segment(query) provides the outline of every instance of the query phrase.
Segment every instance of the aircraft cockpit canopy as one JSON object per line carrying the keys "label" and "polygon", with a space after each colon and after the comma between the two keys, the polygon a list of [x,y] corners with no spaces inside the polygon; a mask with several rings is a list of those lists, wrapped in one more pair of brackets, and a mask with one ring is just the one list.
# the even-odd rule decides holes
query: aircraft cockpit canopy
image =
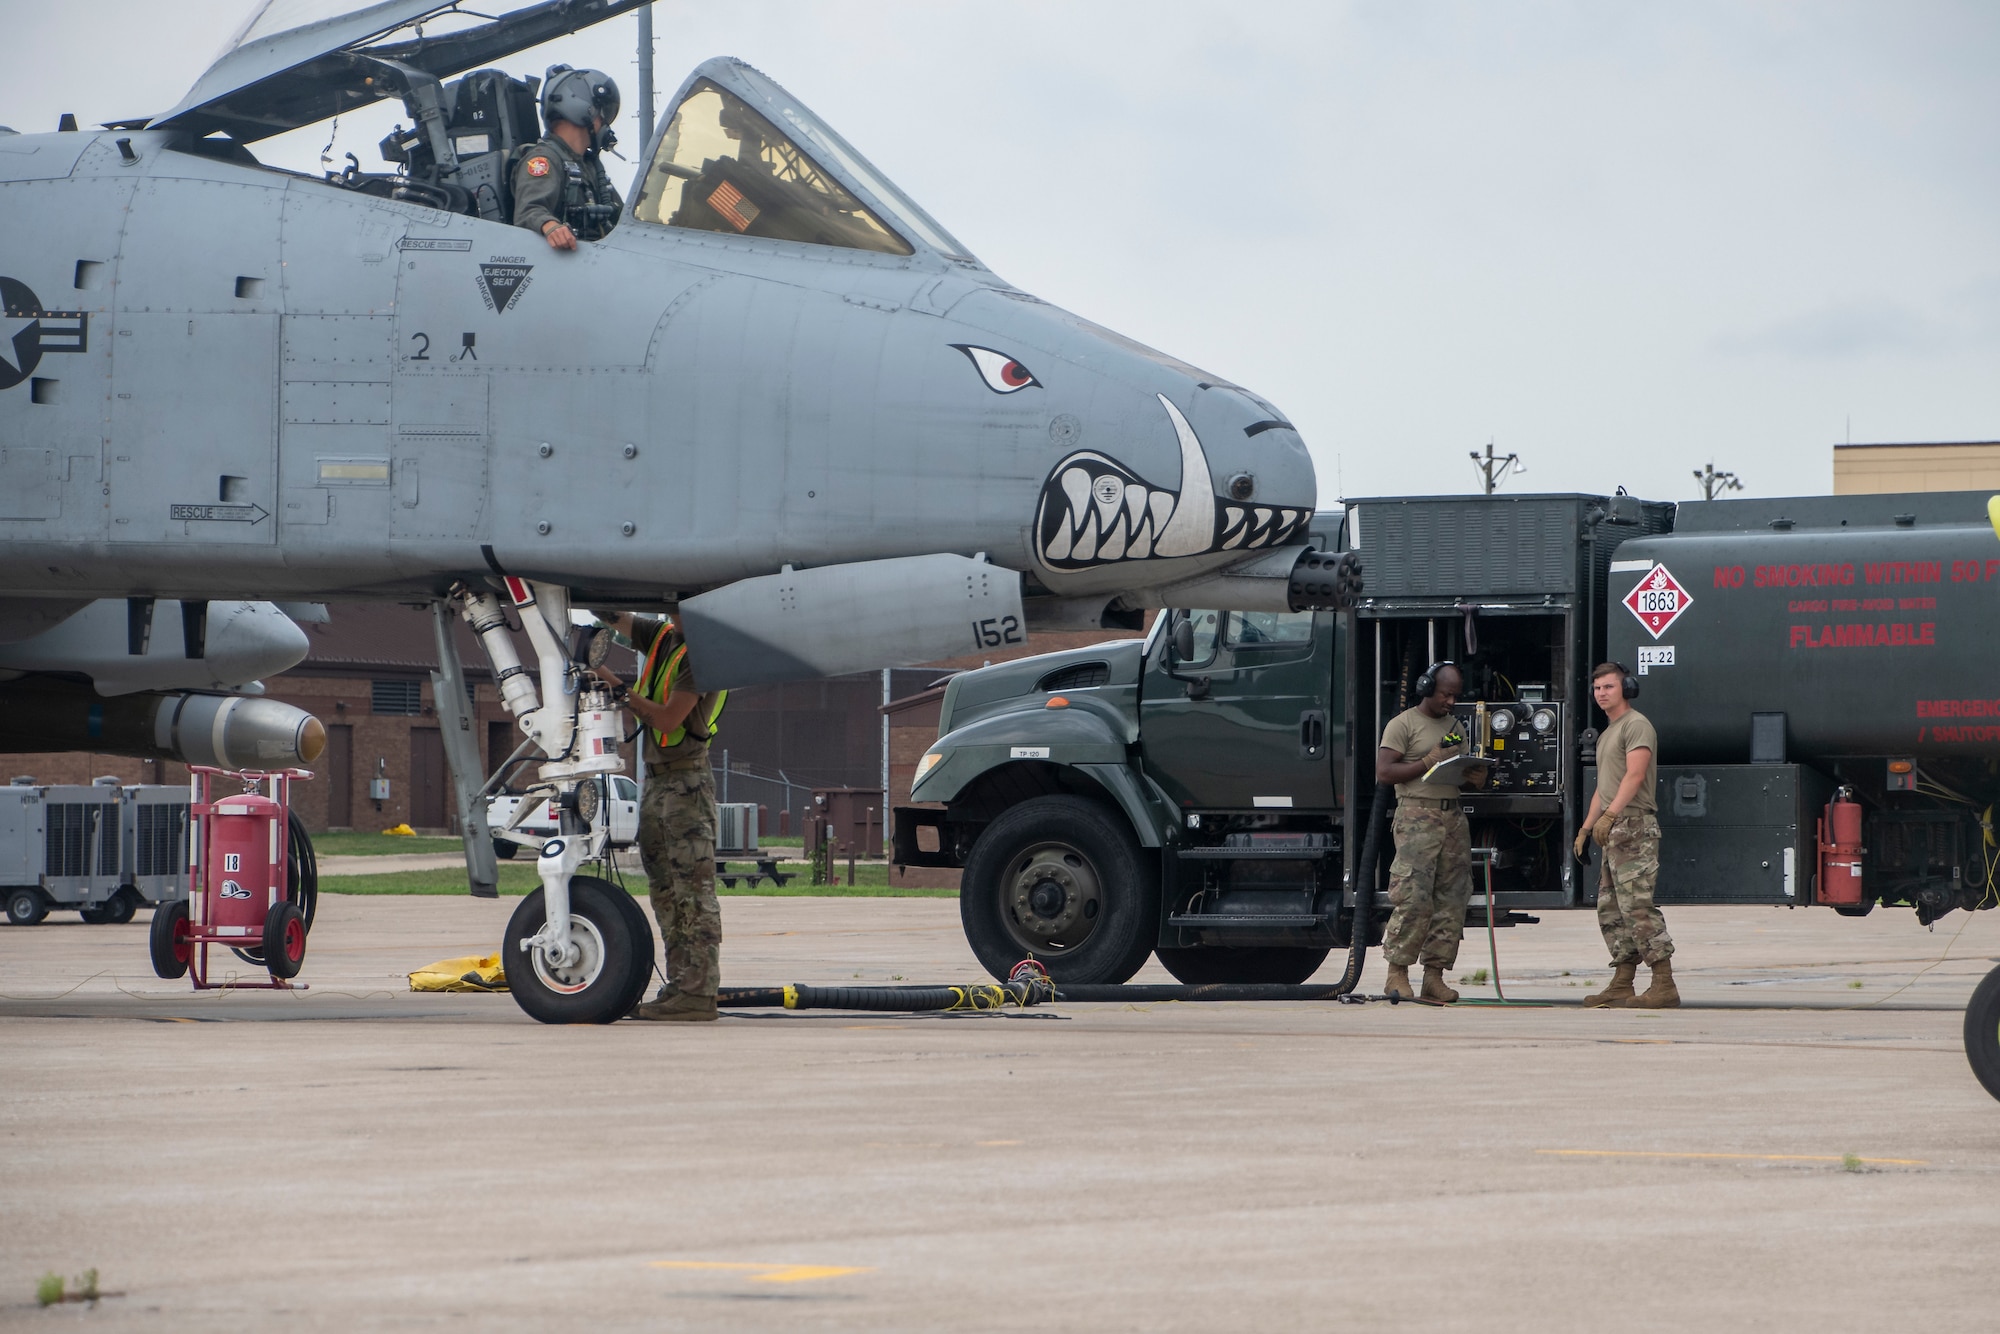
{"label": "aircraft cockpit canopy", "polygon": [[964,248],[819,119],[755,69],[725,58],[706,63],[687,86],[659,138],[632,209],[636,219],[671,226],[904,255],[913,253],[912,239],[953,257],[969,258]]}
{"label": "aircraft cockpit canopy", "polygon": [[659,143],[633,208],[637,219],[681,228],[804,242],[901,255],[912,254],[914,248],[770,122],[735,95],[703,79],[677,107]]}

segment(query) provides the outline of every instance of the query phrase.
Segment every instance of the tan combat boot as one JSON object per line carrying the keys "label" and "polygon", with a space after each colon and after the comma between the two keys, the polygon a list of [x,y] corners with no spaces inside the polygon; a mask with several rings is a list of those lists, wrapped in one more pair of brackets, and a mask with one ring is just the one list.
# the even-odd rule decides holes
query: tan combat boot
{"label": "tan combat boot", "polygon": [[1634,984],[1639,961],[1616,962],[1613,979],[1604,990],[1584,997],[1584,1005],[1588,1008],[1619,1007],[1630,1001],[1636,995]]}
{"label": "tan combat boot", "polygon": [[639,1005],[633,1013],[633,1017],[643,1020],[669,1022],[707,1022],[719,1019],[716,997],[712,996],[700,996],[677,992],[669,997]]}
{"label": "tan combat boot", "polygon": [[1673,977],[1670,959],[1663,959],[1651,965],[1651,983],[1647,990],[1624,1004],[1626,1008],[1658,1009],[1679,1007],[1681,1002],[1679,993]]}
{"label": "tan combat boot", "polygon": [[1417,993],[1410,980],[1407,966],[1391,965],[1388,969],[1388,973],[1384,988],[1385,995],[1411,1000],[1416,999]]}
{"label": "tan combat boot", "polygon": [[1452,1004],[1459,1000],[1460,993],[1446,984],[1443,970],[1435,967],[1425,966],[1420,998],[1424,1000],[1442,1004]]}

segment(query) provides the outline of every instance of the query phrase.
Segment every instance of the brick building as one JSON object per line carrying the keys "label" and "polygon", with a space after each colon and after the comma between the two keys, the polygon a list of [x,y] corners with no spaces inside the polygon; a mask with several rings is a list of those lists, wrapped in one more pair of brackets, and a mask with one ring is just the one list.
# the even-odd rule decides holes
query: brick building
{"label": "brick building", "polygon": [[[310,830],[382,830],[404,822],[424,833],[456,833],[457,819],[429,675],[437,666],[431,614],[426,607],[356,602],[329,604],[327,620],[303,625],[311,646],[305,662],[265,682],[267,696],[312,712],[328,727],[328,749],[312,767],[316,778],[294,787],[294,806]],[[760,804],[768,811],[766,830],[799,832],[815,787],[881,788],[886,750],[892,803],[907,801],[916,761],[935,737],[941,682],[957,670],[1126,636],[1100,632],[1035,635],[1031,646],[899,670],[732,691],[713,753],[719,799]],[[46,783],[87,783],[94,776],[113,775],[126,784],[186,782],[182,764],[87,753],[10,755],[6,772]],[[502,708],[483,654],[462,621],[453,622],[473,699],[473,717],[483,765],[488,774],[518,746],[521,733]],[[629,675],[634,663],[612,660]]]}

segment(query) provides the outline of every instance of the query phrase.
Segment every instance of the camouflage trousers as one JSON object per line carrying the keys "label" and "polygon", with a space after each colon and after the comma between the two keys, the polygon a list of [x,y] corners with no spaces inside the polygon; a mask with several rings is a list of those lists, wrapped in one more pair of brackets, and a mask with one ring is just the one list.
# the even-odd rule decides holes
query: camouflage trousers
{"label": "camouflage trousers", "polygon": [[1393,912],[1384,934],[1385,957],[1391,965],[1407,967],[1421,960],[1425,966],[1448,970],[1456,961],[1471,889],[1469,830],[1464,814],[1455,806],[1451,809],[1402,802],[1397,806],[1392,827],[1396,846],[1388,893]]}
{"label": "camouflage trousers", "polygon": [[1672,956],[1675,948],[1654,898],[1659,862],[1659,827],[1653,814],[1626,812],[1615,819],[1608,846],[1604,847],[1597,903],[1599,924],[1614,964],[1643,961],[1650,966]]}
{"label": "camouflage trousers", "polygon": [[701,763],[648,772],[639,819],[639,845],[649,884],[649,898],[664,941],[667,984],[685,994],[714,997],[719,987],[719,948],[722,936],[719,905],[713,884],[717,820],[713,776],[705,758]]}

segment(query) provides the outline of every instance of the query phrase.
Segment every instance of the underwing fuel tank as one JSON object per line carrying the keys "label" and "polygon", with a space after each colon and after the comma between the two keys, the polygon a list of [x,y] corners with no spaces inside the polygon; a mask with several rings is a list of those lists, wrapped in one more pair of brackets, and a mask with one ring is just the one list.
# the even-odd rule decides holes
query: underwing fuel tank
{"label": "underwing fuel tank", "polygon": [[182,601],[143,598],[99,599],[41,634],[0,646],[0,671],[69,673],[89,676],[100,695],[113,696],[151,689],[237,690],[248,683],[286,671],[305,659],[310,647],[304,632],[279,608],[268,602],[228,601]]}
{"label": "underwing fuel tank", "polygon": [[1988,492],[1711,501],[1680,505],[1673,534],[1628,541],[1615,552],[1605,613],[1610,657],[1633,668],[1643,688],[1638,706],[1673,745],[1672,763],[1740,763],[1750,758],[1752,714],[1782,714],[1786,758],[1796,762],[1879,756],[1989,758],[2000,743],[2000,697],[1995,656],[2000,650],[2000,539],[1987,519]]}
{"label": "underwing fuel tank", "polygon": [[82,681],[38,680],[10,685],[5,709],[0,711],[0,752],[87,751],[175,761],[227,769],[270,769],[314,763],[325,749],[326,729],[317,717],[294,706],[261,697],[183,692],[145,692],[104,699]]}

